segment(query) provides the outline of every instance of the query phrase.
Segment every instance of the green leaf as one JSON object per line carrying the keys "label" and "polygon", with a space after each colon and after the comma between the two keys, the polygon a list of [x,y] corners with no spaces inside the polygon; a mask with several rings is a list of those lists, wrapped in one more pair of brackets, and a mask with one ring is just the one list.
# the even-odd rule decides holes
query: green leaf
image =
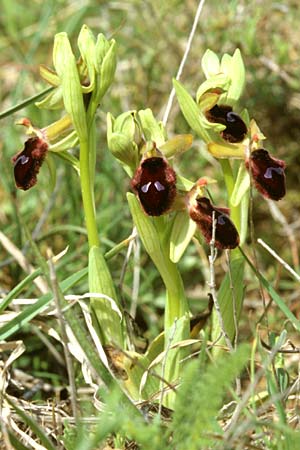
{"label": "green leaf", "polygon": [[17,414],[22,420],[39,439],[43,445],[44,445],[47,450],[56,450],[56,446],[55,448],[52,443],[48,437],[43,430],[34,419],[27,414],[13,402],[10,398],[6,396],[6,400],[13,408],[16,412]]}
{"label": "green leaf", "polygon": [[190,219],[186,211],[177,212],[175,219],[174,218],[170,239],[170,258],[172,262],[177,263],[180,259],[186,249],[196,230],[197,226],[195,222]]}
{"label": "green leaf", "polygon": [[103,255],[99,247],[92,246],[89,253],[89,289],[91,293],[96,293],[102,295],[102,297],[91,297],[91,306],[97,318],[104,344],[114,344],[122,348],[124,347],[122,324],[122,314],[119,308],[117,296],[112,279]]}
{"label": "green leaf", "polygon": [[[53,299],[53,293],[47,293],[42,296],[33,304],[27,307],[8,323],[4,325],[0,328],[0,341],[6,339],[15,333],[19,331],[26,324],[35,317],[42,312]],[[75,285],[88,275],[88,270],[89,269],[85,268],[72,275],[60,283],[60,286],[63,293],[67,292]]]}
{"label": "green leaf", "polygon": [[[238,323],[243,302],[244,294],[244,285],[243,281],[244,277],[244,259],[241,257],[234,257],[230,263],[231,276],[227,273],[222,282],[219,290],[217,294],[217,297],[221,312],[225,329],[230,339],[233,340],[236,330],[235,331],[234,310],[236,311],[236,319]],[[217,315],[214,310],[213,313],[212,341],[218,338],[221,332],[220,326]],[[220,352],[217,348],[215,353]],[[221,344],[219,340],[217,344]]]}

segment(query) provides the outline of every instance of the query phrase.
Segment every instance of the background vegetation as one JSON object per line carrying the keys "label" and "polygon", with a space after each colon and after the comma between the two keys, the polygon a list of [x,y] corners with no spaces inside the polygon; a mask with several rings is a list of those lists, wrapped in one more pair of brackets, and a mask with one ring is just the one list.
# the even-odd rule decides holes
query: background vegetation
{"label": "background vegetation", "polygon": [[[145,1],[37,1],[15,3],[1,0],[0,66],[1,84],[0,110],[4,110],[46,88],[39,75],[39,64],[52,65],[52,43],[55,32],[66,31],[75,47],[77,35],[84,22],[96,33],[102,32],[118,42],[118,65],[115,82],[98,115],[98,166],[96,182],[96,200],[101,236],[107,251],[131,233],[132,224],[125,196],[130,187],[128,179],[107,150],[106,135],[106,111],[117,115],[126,110],[150,107],[158,119],[162,117],[195,15],[197,2],[191,0]],[[267,147],[273,155],[287,162],[287,196],[275,206],[255,194],[253,216],[256,237],[262,238],[289,264],[299,273],[300,198],[299,194],[300,88],[299,70],[300,40],[299,24],[300,12],[297,1],[206,1],[181,80],[193,93],[202,80],[200,60],[207,47],[220,55],[226,52],[232,54],[237,46],[241,49],[246,68],[247,82],[242,105],[249,109],[267,138]],[[37,186],[29,192],[16,192],[10,158],[23,147],[24,136],[22,128],[15,125],[17,119],[28,116],[36,126],[42,127],[53,120],[55,113],[40,110],[31,105],[1,121],[0,136],[0,215],[1,231],[24,253],[31,264],[36,265],[35,258],[27,244],[24,225],[28,226],[44,255],[50,246],[55,254],[69,246],[67,254],[56,270],[61,281],[87,265],[87,245],[82,213],[80,189],[75,173],[59,160],[55,187],[51,184],[48,167],[42,167]],[[64,401],[68,396],[63,389],[67,382],[65,367],[55,352],[61,353],[61,348],[48,335],[48,328],[56,324],[41,317],[24,328],[12,338],[23,341],[27,351],[12,365],[10,393],[16,397],[41,405],[49,398],[68,414]],[[298,399],[299,353],[281,354],[280,365],[294,389],[291,396],[282,401],[280,408],[273,402],[263,409],[262,420],[269,425],[245,428],[254,447],[246,447],[242,433],[237,434],[235,448],[297,448],[280,446],[280,432],[272,430],[282,409],[285,415],[284,424],[292,430],[299,427]],[[142,248],[139,262],[141,276],[136,318],[145,339],[153,339],[162,328],[164,299],[161,280]],[[208,268],[204,249],[190,245],[180,265],[192,311],[196,313],[205,309],[207,302],[206,276]],[[240,326],[239,341],[252,344],[261,338],[266,341],[266,322],[260,319],[264,311],[257,281],[249,271],[246,275],[246,294]],[[299,283],[262,248],[257,248],[259,269],[275,288],[295,315],[299,317]],[[207,154],[201,142],[195,139],[192,149],[174,162],[179,172],[188,173],[192,180],[206,175],[221,179],[218,163]],[[0,295],[4,296],[24,278],[24,273],[4,247],[0,246]],[[110,265],[115,280],[121,279],[121,289],[128,311],[131,305],[134,260],[130,259],[123,278],[125,251],[111,260]],[[288,349],[300,347],[299,336],[277,307],[270,303],[267,312],[269,331],[277,337],[284,329],[291,344]],[[167,126],[169,135],[190,132],[175,100]],[[254,371],[260,367],[266,352],[257,342],[257,352],[253,359]],[[107,433],[123,429],[130,437],[130,427],[120,419],[108,427]],[[91,397],[83,392],[80,396],[86,417],[92,414]],[[257,393],[266,391],[269,380],[266,371],[255,388]],[[135,444],[126,441],[124,435],[109,446],[133,448]],[[222,257],[217,260],[216,272],[220,278],[224,272],[224,261]],[[21,295],[26,299],[37,297],[37,292],[33,286]],[[215,204],[225,204],[224,190],[219,189]],[[252,379],[251,371],[245,374],[242,385],[244,391]],[[81,294],[89,289],[83,283],[72,291]],[[190,369],[190,383],[196,383],[196,369]],[[131,433],[145,449],[148,441]],[[185,448],[209,448],[203,440],[202,447],[193,447],[191,443]],[[78,385],[83,384],[78,366],[77,375]],[[216,383],[222,383],[219,378],[209,378]],[[17,302],[13,307],[17,311],[21,306]],[[147,438],[148,430],[141,428]],[[68,438],[72,443],[72,429]],[[3,350],[3,361],[8,357]],[[228,374],[230,380],[237,374]],[[273,447],[274,432],[277,440]],[[115,398],[110,405],[118,404]]]}

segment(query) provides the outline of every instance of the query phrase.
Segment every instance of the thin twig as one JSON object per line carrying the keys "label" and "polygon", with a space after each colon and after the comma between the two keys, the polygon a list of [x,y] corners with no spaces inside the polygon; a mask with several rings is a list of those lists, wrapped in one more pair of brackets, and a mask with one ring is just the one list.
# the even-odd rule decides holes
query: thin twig
{"label": "thin twig", "polygon": [[62,312],[60,295],[58,287],[58,283],[54,266],[52,259],[52,254],[49,254],[49,264],[50,280],[53,292],[53,294],[57,310],[57,315],[59,324],[61,331],[61,335],[63,346],[68,375],[70,388],[70,394],[72,411],[76,424],[78,419],[76,399],[76,388],[74,371],[73,366],[72,359],[69,352],[68,345],[68,339],[66,329],[65,321]]}
{"label": "thin twig", "polygon": [[[205,1],[206,0],[200,0],[195,16],[191,31],[187,42],[185,51],[182,59],[176,76],[176,80],[179,80],[181,76],[184,67],[191,47],[192,41],[194,37],[199,20]],[[176,89],[172,88],[168,101],[164,115],[162,121],[164,126],[166,126],[168,119],[172,106],[175,95],[175,90]]]}
{"label": "thin twig", "polygon": [[298,281],[300,281],[300,275],[291,268],[275,251],[270,247],[260,238],[259,239],[258,237],[257,242],[265,248],[287,271],[289,271],[292,276]]}
{"label": "thin twig", "polygon": [[232,353],[233,347],[230,339],[225,328],[225,327],[220,307],[218,302],[216,290],[215,273],[214,269],[214,265],[217,255],[217,251],[215,247],[215,240],[216,224],[215,213],[213,210],[212,219],[212,237],[210,243],[210,254],[208,258],[210,267],[210,280],[209,285],[210,289],[210,293],[214,302],[216,313],[218,317],[220,327],[222,331],[226,344],[228,348]]}

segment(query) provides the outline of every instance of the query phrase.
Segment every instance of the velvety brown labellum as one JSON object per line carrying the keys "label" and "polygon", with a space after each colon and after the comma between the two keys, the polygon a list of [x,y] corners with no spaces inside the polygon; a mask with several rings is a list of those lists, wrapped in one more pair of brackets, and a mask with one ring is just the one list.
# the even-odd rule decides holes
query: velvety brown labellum
{"label": "velvety brown labellum", "polygon": [[138,196],[144,210],[148,215],[155,216],[161,215],[169,210],[176,196],[176,175],[174,171],[168,163],[166,159],[162,157],[151,157],[143,160],[137,170],[132,180],[131,184],[134,191]]}
{"label": "velvety brown labellum", "polygon": [[219,208],[212,205],[209,199],[205,197],[198,197],[195,201],[189,208],[189,213],[192,220],[194,220],[202,233],[207,243],[210,243],[212,236],[212,223],[213,211],[216,220],[215,239],[215,246],[220,249],[233,249],[239,245],[239,237],[238,232],[228,215],[230,210],[226,208]]}
{"label": "velvety brown labellum", "polygon": [[48,149],[48,145],[43,139],[36,137],[26,140],[24,149],[12,158],[12,162],[14,163],[14,174],[16,186],[21,189],[27,190],[35,185],[37,181],[37,175],[42,164],[45,158]]}
{"label": "velvety brown labellum", "polygon": [[237,143],[243,141],[247,133],[247,129],[246,125],[239,115],[232,111],[232,107],[227,105],[216,105],[212,108],[206,112],[206,117],[209,121],[226,125],[226,128],[221,133],[222,138],[227,141],[231,143]]}
{"label": "velvety brown labellum", "polygon": [[252,152],[248,161],[246,161],[246,166],[248,170],[251,170],[251,173],[255,186],[260,193],[266,197],[276,201],[281,199],[286,194],[285,175],[284,171],[285,167],[285,162],[270,156],[267,150],[263,149],[259,149]]}

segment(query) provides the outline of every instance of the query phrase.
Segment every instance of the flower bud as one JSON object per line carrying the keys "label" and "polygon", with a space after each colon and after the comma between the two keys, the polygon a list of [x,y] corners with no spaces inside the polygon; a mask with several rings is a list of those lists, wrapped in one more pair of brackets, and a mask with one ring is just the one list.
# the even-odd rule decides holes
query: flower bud
{"label": "flower bud", "polygon": [[222,124],[226,126],[225,130],[221,131],[221,135],[223,139],[231,143],[237,143],[243,141],[247,133],[247,127],[243,120],[241,119],[239,115],[232,111],[232,107],[228,105],[215,105],[210,110],[206,111],[206,118],[211,122],[218,123]]}
{"label": "flower bud", "polygon": [[27,190],[35,185],[37,181],[37,175],[44,160],[48,150],[48,145],[46,141],[38,137],[29,138],[25,143],[24,149],[13,157],[12,161],[14,164],[14,172],[15,182],[18,189]]}
{"label": "flower bud", "polygon": [[279,200],[284,197],[286,192],[285,179],[285,175],[284,171],[285,167],[285,162],[270,156],[267,150],[261,148],[251,152],[250,158],[246,162],[246,167],[251,173],[256,189],[264,196],[273,200]]}
{"label": "flower bud", "polygon": [[190,218],[195,221],[197,225],[204,237],[207,243],[210,243],[212,236],[213,227],[212,226],[214,212],[215,224],[215,246],[220,249],[233,249],[239,245],[239,237],[237,229],[229,217],[229,209],[216,207],[212,204],[208,198],[202,196],[197,198],[188,204]]}
{"label": "flower bud", "polygon": [[131,183],[131,185],[134,191],[138,196],[141,204],[146,214],[153,216],[159,216],[167,212],[170,208],[176,196],[176,176],[175,172],[164,157],[153,156],[155,157],[144,158],[136,171]]}

